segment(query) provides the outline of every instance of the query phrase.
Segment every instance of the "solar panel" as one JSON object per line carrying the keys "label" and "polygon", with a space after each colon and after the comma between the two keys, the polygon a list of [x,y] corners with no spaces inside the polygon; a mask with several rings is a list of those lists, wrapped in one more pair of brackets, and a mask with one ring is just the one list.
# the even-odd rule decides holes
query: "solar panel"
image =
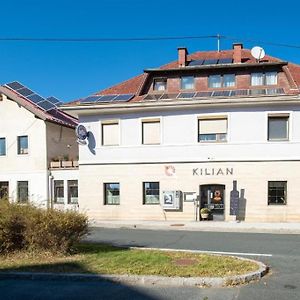
{"label": "solar panel", "polygon": [[161,96],[161,94],[149,94],[145,96],[144,99],[145,100],[158,100]]}
{"label": "solar panel", "polygon": [[195,98],[200,97],[211,97],[212,96],[212,92],[197,92],[195,96],[194,95]]}
{"label": "solar panel", "polygon": [[114,97],[113,101],[122,101],[120,102],[124,101],[124,102],[128,101],[133,98],[134,94],[122,94],[118,95],[115,99]]}
{"label": "solar panel", "polygon": [[161,100],[170,99],[176,99],[178,95],[178,93],[173,93],[175,94],[163,94],[160,98]]}
{"label": "solar panel", "polygon": [[31,90],[25,87],[24,88],[18,89],[17,92],[22,95],[26,97],[35,93]]}
{"label": "solar panel", "polygon": [[226,91],[214,91],[212,95],[214,97],[219,97],[221,96],[226,97],[230,96],[230,92],[232,92],[228,90]]}
{"label": "solar panel", "polygon": [[63,103],[58,99],[55,97],[52,96],[45,99],[47,100],[55,105],[59,105]]}
{"label": "solar panel", "polygon": [[18,90],[19,89],[24,88],[24,86],[18,82],[17,81],[13,81],[15,82],[7,83],[6,86],[7,86],[14,90]]}
{"label": "solar panel", "polygon": [[102,97],[98,95],[92,95],[94,96],[90,96],[81,100],[80,103],[96,102],[97,101]]}
{"label": "solar panel", "polygon": [[39,103],[38,102],[38,106],[39,106],[45,110],[47,111],[48,110],[55,108],[55,105],[52,103],[46,100],[43,101]]}
{"label": "solar panel", "polygon": [[252,94],[252,96],[259,95],[264,95],[266,94],[266,90],[264,89],[252,89],[254,90],[249,90],[251,96]]}
{"label": "solar panel", "polygon": [[203,64],[204,60],[202,59],[198,59],[200,60],[192,60],[189,64],[189,66],[198,66]]}
{"label": "solar panel", "polygon": [[203,64],[206,65],[208,65],[217,64],[218,60],[219,59],[209,59],[205,60]]}
{"label": "solar panel", "polygon": [[36,94],[33,94],[27,97],[27,98],[33,102],[37,104],[38,103],[46,100],[42,97]]}
{"label": "solar panel", "polygon": [[189,93],[180,93],[177,98],[182,98],[186,99],[187,98],[193,98],[195,94],[196,93],[191,92]]}
{"label": "solar panel", "polygon": [[233,62],[233,59],[231,58],[221,58],[220,60],[219,58],[218,64],[228,64]]}
{"label": "solar panel", "polygon": [[114,99],[117,95],[103,95],[102,97],[97,100],[97,102],[108,102]]}
{"label": "solar panel", "polygon": [[248,90],[244,89],[246,90],[234,90],[231,92],[231,96],[247,96],[248,94]]}

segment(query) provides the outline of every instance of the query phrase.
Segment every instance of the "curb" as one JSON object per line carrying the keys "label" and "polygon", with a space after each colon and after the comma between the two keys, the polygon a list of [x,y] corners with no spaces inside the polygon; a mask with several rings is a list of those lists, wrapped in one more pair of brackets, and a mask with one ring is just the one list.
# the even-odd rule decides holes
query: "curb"
{"label": "curb", "polygon": [[54,273],[44,273],[22,272],[0,272],[0,280],[13,279],[42,280],[49,280],[47,281],[56,280],[79,281],[110,281],[116,283],[131,285],[150,285],[173,286],[188,286],[207,287],[218,288],[228,286],[233,286],[247,283],[261,279],[268,271],[268,267],[262,263],[254,260],[238,257],[238,259],[254,262],[259,266],[258,270],[256,271],[240,275],[220,277],[172,277],[156,276],[152,275],[148,276],[144,275],[121,275],[93,274],[71,273],[66,274]]}

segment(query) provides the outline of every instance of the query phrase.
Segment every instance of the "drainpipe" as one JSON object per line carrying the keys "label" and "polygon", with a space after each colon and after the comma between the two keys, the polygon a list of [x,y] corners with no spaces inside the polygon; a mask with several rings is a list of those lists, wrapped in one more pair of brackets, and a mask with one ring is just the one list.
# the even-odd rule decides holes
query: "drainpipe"
{"label": "drainpipe", "polygon": [[53,178],[54,180],[53,174],[52,176],[50,171],[48,178],[48,199],[47,208],[49,209],[53,209]]}

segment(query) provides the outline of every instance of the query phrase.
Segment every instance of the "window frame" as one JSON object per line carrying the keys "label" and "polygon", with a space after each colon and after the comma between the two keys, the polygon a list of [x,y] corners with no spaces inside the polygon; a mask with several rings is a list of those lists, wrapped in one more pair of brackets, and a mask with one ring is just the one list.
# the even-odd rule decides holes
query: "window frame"
{"label": "window frame", "polygon": [[[78,180],[76,179],[69,179],[71,180],[67,180],[67,197],[68,195],[67,203],[70,204],[78,204]],[[77,197],[72,197],[71,189],[73,188],[76,187],[77,191]],[[75,202],[70,200],[73,198],[77,198],[77,200]],[[72,182],[76,182],[76,185],[71,185]]]}
{"label": "window frame", "polygon": [[[101,138],[101,146],[106,147],[113,147],[120,146],[121,144],[120,124],[120,120],[104,120],[100,122]],[[118,142],[117,144],[113,144],[107,145],[109,144],[104,144],[104,136],[105,138],[104,131],[104,126],[108,126],[106,125],[118,125]]]}
{"label": "window frame", "polygon": [[[152,87],[153,91],[157,92],[161,92],[162,93],[166,91],[167,91],[167,78],[163,77],[159,78],[154,78],[153,81],[153,85]],[[156,83],[158,82],[162,82],[166,83],[164,84],[164,88],[165,89],[161,90],[154,88],[156,87]]]}
{"label": "window frame", "polygon": [[[103,204],[106,205],[120,205],[120,182],[106,182],[104,183],[103,184],[103,190],[104,196],[104,200]],[[118,201],[117,203],[113,202],[115,203],[109,203],[107,199],[107,185],[111,185],[113,184],[117,184],[118,186],[118,192],[119,192],[118,197]]]}
{"label": "window frame", "polygon": [[[53,198],[54,204],[64,204],[65,200],[65,192],[64,188],[65,188],[64,180],[53,180]],[[62,188],[63,196],[64,197],[57,197],[56,192],[56,187],[57,189],[56,183],[58,182],[62,182],[62,186],[58,186],[58,188]],[[64,200],[60,201],[57,201],[57,198],[61,198]]]}
{"label": "window frame", "polygon": [[[258,87],[269,86],[267,87],[272,86],[277,86],[278,84],[278,71],[268,71],[266,72],[251,72],[250,75],[250,84],[248,84],[252,87]],[[254,74],[262,74],[262,85],[253,85],[252,82],[252,75]],[[270,74],[268,73],[276,73],[276,83],[274,84],[267,84],[266,79],[266,74]]]}
{"label": "window frame", "polygon": [[7,154],[6,141],[6,137],[0,137],[0,144],[2,140],[3,142],[4,140],[4,151],[2,155],[0,151],[0,158],[2,156],[6,156]]}
{"label": "window frame", "polygon": [[[228,89],[235,87],[236,87],[236,74],[234,73],[224,73],[222,74],[212,74],[208,75],[207,80],[207,85],[209,89],[219,89],[223,88]],[[234,77],[234,85],[232,86],[225,86],[224,84],[225,82],[223,77],[227,75],[233,75]],[[220,78],[220,86],[218,87],[214,87],[210,86],[210,78],[214,76],[219,76]]]}
{"label": "window frame", "polygon": [[[267,119],[267,140],[271,142],[275,142],[288,141],[290,140],[289,134],[290,136],[290,114],[288,113],[284,113],[280,114],[268,114]],[[270,138],[270,119],[283,119],[285,118],[286,120],[286,137],[284,138]]]}
{"label": "window frame", "polygon": [[[29,201],[29,182],[24,180],[20,180],[22,181],[17,181],[17,202],[20,203],[28,203]],[[24,201],[22,200],[21,202],[20,197],[20,188],[19,184],[21,183],[27,183],[27,191],[26,200]]]}
{"label": "window frame", "polygon": [[[197,143],[227,143],[229,140],[228,136],[229,132],[229,117],[225,115],[219,115],[221,116],[215,115],[217,116],[205,116],[197,117]],[[226,120],[226,134],[225,139],[218,139],[217,136],[220,135],[225,134],[223,133],[214,133],[215,136],[216,134],[216,139],[212,140],[201,140],[200,137],[201,136],[200,129],[200,121],[209,121],[211,120]],[[204,134],[207,135],[209,134]]]}
{"label": "window frame", "polygon": [[[160,205],[160,182],[158,181],[144,181],[142,182],[143,188],[143,205]],[[158,189],[148,189],[149,190],[153,190],[151,191],[158,190],[158,202],[147,202],[146,197],[147,199],[146,195],[147,197],[146,193],[147,189],[146,190],[146,184],[150,184],[148,183],[154,183],[158,184]],[[155,195],[150,195],[153,196],[157,196]]]}
{"label": "window frame", "polygon": [[[162,121],[160,117],[156,118],[155,117],[153,118],[145,118],[141,119],[141,144],[144,145],[161,145],[162,143]],[[147,123],[159,123],[159,141],[156,143],[145,143],[144,140],[144,124],[146,124]]]}
{"label": "window frame", "polygon": [[[22,136],[17,136],[17,154],[20,155],[28,155],[29,153],[29,139],[28,135],[20,135]],[[21,138],[27,138],[27,148],[24,148],[24,149],[20,147],[21,142]],[[25,153],[24,150],[27,150]]]}
{"label": "window frame", "polygon": [[[188,75],[186,76],[181,76],[180,79],[180,90],[183,91],[191,91],[195,90],[195,76],[193,75]],[[193,87],[191,88],[184,88],[183,85],[183,79],[186,78],[193,78]]]}
{"label": "window frame", "polygon": [[[279,206],[283,205],[287,205],[287,180],[281,180],[283,181],[275,180],[272,180],[268,181],[267,189],[268,193],[267,196],[268,194],[267,202],[268,200],[268,206],[275,206],[279,205]],[[282,203],[275,202],[277,203],[275,203],[270,201],[270,197],[273,197],[270,194],[270,183],[284,183],[284,202]],[[276,195],[275,198],[279,197],[281,196]]]}

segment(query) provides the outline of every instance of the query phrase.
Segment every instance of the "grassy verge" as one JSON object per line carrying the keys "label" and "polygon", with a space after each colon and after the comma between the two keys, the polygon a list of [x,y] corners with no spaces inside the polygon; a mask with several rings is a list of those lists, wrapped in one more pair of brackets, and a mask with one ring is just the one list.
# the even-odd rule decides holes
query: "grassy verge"
{"label": "grassy verge", "polygon": [[215,277],[242,274],[257,270],[258,266],[254,263],[237,259],[232,257],[176,252],[149,251],[120,248],[102,244],[89,244],[84,243],[77,245],[76,254],[60,256],[47,253],[28,253],[20,252],[3,256],[0,256],[0,271],[22,271],[45,272],[62,272],[66,273],[71,272],[99,274],[126,274],[149,275],[174,276],[193,277],[193,276],[208,277]]}

